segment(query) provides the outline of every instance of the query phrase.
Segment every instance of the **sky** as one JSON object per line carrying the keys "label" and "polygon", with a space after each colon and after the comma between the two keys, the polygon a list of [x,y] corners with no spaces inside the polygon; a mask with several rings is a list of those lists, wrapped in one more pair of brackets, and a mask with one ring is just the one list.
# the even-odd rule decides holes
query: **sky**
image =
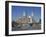
{"label": "sky", "polygon": [[41,7],[34,7],[22,6],[12,6],[12,19],[14,22],[17,18],[22,17],[24,12],[26,12],[24,13],[28,15],[26,16],[32,16],[32,11],[33,13],[34,20],[35,19],[38,21],[41,17]]}

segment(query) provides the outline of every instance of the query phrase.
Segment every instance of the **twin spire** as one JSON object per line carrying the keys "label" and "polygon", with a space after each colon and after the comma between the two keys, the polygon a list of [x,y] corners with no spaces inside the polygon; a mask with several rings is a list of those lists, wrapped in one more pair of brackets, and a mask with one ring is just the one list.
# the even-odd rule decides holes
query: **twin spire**
{"label": "twin spire", "polygon": [[26,16],[25,10],[23,13],[23,16]]}
{"label": "twin spire", "polygon": [[[27,14],[24,10],[23,15],[23,16],[27,16]],[[34,15],[33,10],[31,15],[33,18]]]}
{"label": "twin spire", "polygon": [[31,15],[33,18],[34,15],[33,10]]}

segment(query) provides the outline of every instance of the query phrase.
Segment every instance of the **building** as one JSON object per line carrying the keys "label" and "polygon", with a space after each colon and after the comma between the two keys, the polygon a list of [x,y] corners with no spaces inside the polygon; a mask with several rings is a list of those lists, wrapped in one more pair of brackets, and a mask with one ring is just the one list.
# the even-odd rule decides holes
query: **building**
{"label": "building", "polygon": [[23,16],[25,17],[20,18],[17,20],[15,21],[18,23],[24,24],[28,23],[32,23],[32,18],[31,17],[27,17]]}
{"label": "building", "polygon": [[24,11],[23,13],[23,17],[20,17],[15,21],[20,24],[32,23],[33,21],[32,22],[33,18],[32,20],[33,14],[32,12],[32,16],[27,16],[27,15]]}

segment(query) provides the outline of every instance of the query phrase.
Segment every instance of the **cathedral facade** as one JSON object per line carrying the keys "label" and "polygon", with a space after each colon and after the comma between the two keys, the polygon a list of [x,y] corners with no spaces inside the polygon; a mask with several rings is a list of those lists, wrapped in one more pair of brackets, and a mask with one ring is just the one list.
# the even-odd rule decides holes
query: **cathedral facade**
{"label": "cathedral facade", "polygon": [[32,16],[27,16],[25,12],[23,12],[23,16],[17,19],[16,22],[20,24],[32,23]]}

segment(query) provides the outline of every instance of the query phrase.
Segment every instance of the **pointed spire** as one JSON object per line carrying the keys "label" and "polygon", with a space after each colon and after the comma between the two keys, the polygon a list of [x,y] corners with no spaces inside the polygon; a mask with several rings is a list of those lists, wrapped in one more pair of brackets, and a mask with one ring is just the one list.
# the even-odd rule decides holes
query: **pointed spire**
{"label": "pointed spire", "polygon": [[23,12],[23,16],[26,16],[25,11]]}
{"label": "pointed spire", "polygon": [[31,15],[33,18],[34,15],[33,10]]}

